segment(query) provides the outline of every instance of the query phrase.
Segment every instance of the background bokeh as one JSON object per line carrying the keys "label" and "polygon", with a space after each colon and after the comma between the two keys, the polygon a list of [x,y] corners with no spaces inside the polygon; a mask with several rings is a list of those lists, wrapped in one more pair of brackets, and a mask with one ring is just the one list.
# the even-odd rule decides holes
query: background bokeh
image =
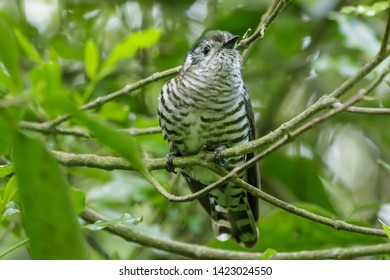
{"label": "background bokeh", "polygon": [[[254,31],[271,1],[193,0],[136,1],[20,0],[16,1],[0,0],[0,100],[11,95],[22,102],[11,116],[16,121],[45,122],[62,114],[46,100],[66,97],[79,106],[100,96],[104,96],[154,73],[180,65],[194,41],[206,30],[223,29],[242,36],[250,27]],[[342,7],[360,4],[371,5],[378,1],[301,0],[291,2],[271,26],[263,39],[256,42],[243,65],[243,76],[250,93],[255,112],[258,136],[265,135],[304,110],[325,94],[329,94],[377,54],[385,26],[386,12],[360,14],[340,12]],[[260,162],[263,190],[281,199],[322,215],[379,228],[378,218],[390,224],[390,118],[385,116],[354,114],[345,112],[302,135]],[[149,183],[134,172],[112,171],[84,168],[62,168],[69,185],[84,192],[89,206],[115,219],[126,213],[142,218],[142,222],[132,226],[141,231],[169,239],[221,248],[242,250],[231,242],[220,243],[214,239],[208,218],[197,202],[171,203],[161,196]],[[263,203],[260,221],[260,241],[254,250],[294,251],[380,243],[384,239],[335,230],[306,220]],[[142,128],[158,126],[156,114],[157,98],[165,78],[140,89],[135,94],[118,98],[94,111],[95,117],[107,121],[115,128]],[[84,230],[89,243],[88,256],[92,259],[170,259],[178,256],[129,243],[107,232]],[[17,192],[9,205],[2,208],[0,223],[0,254],[25,238],[19,211],[20,204]],[[43,141],[48,149],[77,153],[108,155],[113,154],[94,140],[67,136],[30,133]],[[161,133],[136,137],[147,158],[163,158],[169,151]],[[390,107],[388,79],[358,106]],[[188,190],[183,179],[163,170],[152,173],[175,194],[187,194]],[[11,162],[12,143],[7,126],[2,124],[0,134],[0,166]],[[375,78],[383,67],[379,66],[346,95],[350,96]],[[4,256],[10,259],[29,259],[28,248],[22,247]],[[106,62],[113,49],[122,44],[125,49],[113,63]],[[9,182],[9,175],[0,178],[0,194]],[[61,127],[72,128],[79,126],[71,119]],[[139,37],[128,37],[144,29]]]}

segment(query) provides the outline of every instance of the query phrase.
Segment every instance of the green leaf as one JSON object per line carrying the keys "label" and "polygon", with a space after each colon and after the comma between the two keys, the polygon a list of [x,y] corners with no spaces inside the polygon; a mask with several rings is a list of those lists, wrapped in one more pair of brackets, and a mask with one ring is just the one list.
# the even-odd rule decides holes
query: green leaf
{"label": "green leaf", "polygon": [[390,227],[382,221],[383,220],[378,219],[381,224],[383,229],[388,237],[389,239],[390,237]]}
{"label": "green leaf", "polygon": [[269,260],[272,255],[278,252],[276,250],[271,248],[267,248],[264,252],[261,258],[261,260]]}
{"label": "green leaf", "polygon": [[379,159],[378,160],[377,162],[384,167],[386,171],[390,173],[390,164],[387,163]]}
{"label": "green leaf", "polygon": [[5,88],[10,89],[13,87],[13,83],[12,78],[11,78],[6,70],[6,69],[0,67],[0,90],[4,90]]}
{"label": "green leaf", "polygon": [[160,31],[154,28],[151,28],[143,31],[138,31],[128,35],[123,41],[116,45],[113,50],[104,62],[102,68],[101,75],[106,76],[114,70],[116,65],[119,61],[132,56],[140,49],[149,47],[156,43],[159,39],[161,35]]}
{"label": "green leaf", "polygon": [[115,102],[111,102],[104,104],[99,111],[99,117],[100,115],[103,119],[121,122],[125,121],[128,117],[129,111],[129,107],[121,103]]}
{"label": "green leaf", "polygon": [[72,104],[63,102],[66,107],[68,112],[73,115],[76,120],[87,127],[100,142],[113,150],[130,161],[133,165],[135,169],[145,176],[148,172],[144,164],[137,141],[131,135],[123,133],[118,131],[106,124],[97,119],[87,115],[85,112],[81,111],[73,106]]}
{"label": "green leaf", "polygon": [[89,230],[94,231],[98,231],[110,226],[123,223],[127,224],[131,224],[135,225],[141,223],[143,219],[141,218],[143,217],[135,217],[128,213],[124,213],[120,218],[107,221],[105,221],[99,220],[92,224],[84,225],[83,227]]}
{"label": "green leaf", "polygon": [[388,9],[389,7],[389,2],[387,1],[380,1],[382,2],[377,2],[372,5],[367,5],[349,6],[343,7],[340,12],[342,13],[349,14],[361,15],[369,17],[375,16],[380,13]]}
{"label": "green leaf", "polygon": [[47,104],[47,100],[53,100],[57,99],[58,103],[61,98],[69,96],[69,91],[65,89],[62,83],[62,76],[60,68],[56,60],[55,54],[51,52],[51,56],[53,57],[52,61],[43,63],[37,66],[30,71],[30,79],[32,84],[32,88],[34,95],[40,102],[49,116],[54,117],[57,115],[56,107]]}
{"label": "green leaf", "polygon": [[[0,155],[4,155],[4,154],[8,153],[11,147],[14,134],[18,127],[18,124],[21,118],[22,114],[23,104],[18,106],[14,106],[4,107],[0,108]],[[11,170],[8,169],[8,171],[4,171],[5,173]]]}
{"label": "green leaf", "polygon": [[61,57],[66,59],[77,60],[81,60],[82,58],[83,50],[84,46],[79,42],[72,40],[72,36],[69,34],[60,33],[55,35],[52,39],[50,43],[50,47],[54,49],[57,54]]}
{"label": "green leaf", "polygon": [[4,218],[12,215],[19,212],[19,211],[16,206],[12,200],[13,200],[18,188],[17,187],[17,183],[16,176],[14,176],[10,178],[10,179],[7,183],[2,196],[0,194],[0,221]]}
{"label": "green leaf", "polygon": [[33,93],[42,100],[51,95],[57,94],[62,92],[63,90],[61,78],[61,72],[59,68],[55,63],[51,62],[47,62],[38,66],[31,70],[30,75],[30,79],[32,83]]}
{"label": "green leaf", "polygon": [[66,181],[57,163],[50,155],[42,143],[19,132],[16,135],[14,149],[14,159],[16,171],[18,178],[20,195],[23,207],[24,227],[27,234],[30,239],[31,255],[33,259],[84,259],[85,257],[83,240],[80,227],[78,223],[77,216],[72,203]]}
{"label": "green leaf", "polygon": [[19,51],[16,41],[15,37],[9,25],[2,15],[0,13],[0,36],[1,40],[0,51],[0,60],[4,65],[8,75],[12,78],[13,85],[16,89],[21,87],[22,83],[19,66]]}
{"label": "green leaf", "polygon": [[73,188],[70,188],[69,190],[76,212],[78,213],[82,212],[85,208],[86,203],[86,199],[85,192],[81,190]]}
{"label": "green leaf", "polygon": [[13,176],[8,182],[4,191],[3,200],[4,203],[7,204],[12,200],[13,200],[14,196],[17,191],[18,188],[17,183],[16,176]]}
{"label": "green leaf", "polygon": [[98,48],[94,41],[90,39],[89,39],[86,44],[84,50],[84,62],[87,75],[91,80],[94,80],[96,76],[99,64],[99,53]]}
{"label": "green leaf", "polygon": [[27,37],[24,36],[18,29],[14,29],[14,34],[15,34],[20,46],[24,51],[29,58],[36,63],[41,63],[42,61],[42,59],[39,53],[35,47],[35,46],[30,43]]}
{"label": "green leaf", "polygon": [[6,165],[0,165],[0,178],[2,178],[7,176],[13,173],[14,171],[14,165],[12,162]]}

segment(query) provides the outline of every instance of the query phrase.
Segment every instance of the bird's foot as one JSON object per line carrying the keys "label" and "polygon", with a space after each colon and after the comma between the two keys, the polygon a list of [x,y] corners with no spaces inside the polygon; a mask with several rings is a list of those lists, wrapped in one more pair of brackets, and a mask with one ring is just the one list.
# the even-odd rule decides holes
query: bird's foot
{"label": "bird's foot", "polygon": [[221,157],[220,153],[225,149],[228,147],[224,145],[220,145],[222,146],[217,147],[214,151],[213,159],[215,163],[223,167],[225,166],[225,164],[230,160]]}
{"label": "bird's foot", "polygon": [[177,171],[176,173],[174,165],[173,163],[173,159],[178,155],[176,154],[168,154],[166,157],[166,169],[169,173],[170,172],[177,174]]}

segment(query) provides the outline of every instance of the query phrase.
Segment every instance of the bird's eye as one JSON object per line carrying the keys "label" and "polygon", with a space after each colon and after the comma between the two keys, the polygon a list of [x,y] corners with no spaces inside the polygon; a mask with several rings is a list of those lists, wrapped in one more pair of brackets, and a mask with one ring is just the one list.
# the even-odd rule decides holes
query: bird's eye
{"label": "bird's eye", "polygon": [[210,51],[210,47],[209,46],[205,46],[203,49],[203,53],[206,57],[208,55]]}

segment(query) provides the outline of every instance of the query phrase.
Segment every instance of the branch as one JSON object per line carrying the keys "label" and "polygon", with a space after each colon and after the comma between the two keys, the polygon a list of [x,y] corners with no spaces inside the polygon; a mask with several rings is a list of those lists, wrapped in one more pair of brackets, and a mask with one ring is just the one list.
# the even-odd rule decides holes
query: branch
{"label": "branch", "polygon": [[291,0],[275,0],[269,7],[267,11],[262,18],[260,23],[256,29],[255,33],[249,37],[244,39],[237,45],[237,49],[245,49],[252,45],[254,41],[258,39],[258,38],[262,39],[263,38],[265,33],[268,29],[272,23],[285,7],[290,1]]}
{"label": "branch", "polygon": [[[347,108],[344,110],[347,112],[362,114],[377,115],[390,115],[390,108],[375,108],[359,107],[351,106]],[[339,102],[337,102],[333,104],[333,107],[336,109],[342,106],[343,106],[343,104]]]}
{"label": "branch", "polygon": [[[218,172],[222,177],[217,181],[198,192],[184,196],[176,196],[167,192],[154,177],[148,176],[148,181],[165,197],[171,201],[181,202],[193,200],[199,198],[228,180],[232,181],[254,195],[282,209],[308,219],[334,228],[338,230],[352,231],[358,233],[385,237],[386,233],[382,230],[352,225],[340,220],[335,220],[314,214],[273,197],[237,178],[236,175],[240,173],[266,155],[285,144],[291,138],[296,137],[311,128],[343,111],[345,109],[363,98],[368,93],[378,86],[387,74],[388,69],[374,81],[365,88],[360,90],[357,95],[353,97],[342,106],[334,110],[328,112],[312,120],[280,140],[262,153],[257,155],[242,166],[234,169],[228,173],[223,169],[212,163],[212,153],[202,152],[199,154],[191,157],[175,159],[174,164],[178,167],[184,167],[188,165],[200,165]],[[96,167],[98,162],[98,156],[92,155],[84,156],[79,157],[78,161],[88,167]],[[66,165],[74,164],[75,155],[71,155],[61,152],[54,152],[54,155],[58,157],[59,161]],[[156,159],[154,160],[146,160],[145,162],[147,169],[151,170],[165,167],[165,159]],[[117,164],[118,160],[108,156],[101,164],[105,169],[113,163]],[[131,168],[128,162],[121,159],[120,164],[126,168]],[[209,159],[205,160],[209,154]],[[116,165],[115,168],[121,167]]]}
{"label": "branch", "polygon": [[388,50],[388,46],[390,34],[390,10],[388,7],[387,12],[387,21],[385,30],[381,45],[379,52],[379,55],[383,56],[383,58]]}
{"label": "branch", "polygon": [[[39,132],[46,135],[64,135],[80,137],[85,138],[92,138],[88,131],[79,129],[67,129],[49,126],[44,123],[38,123],[22,121],[18,124],[20,128],[32,131]],[[161,127],[150,127],[148,128],[136,128],[118,129],[118,130],[129,134],[134,136],[145,135],[153,134],[161,132]]]}
{"label": "branch", "polygon": [[[199,198],[245,170],[270,153],[284,145],[290,140],[298,136],[311,128],[336,115],[363,98],[368,93],[378,86],[390,70],[387,69],[373,82],[363,89],[342,106],[334,110],[328,112],[319,117],[313,119],[309,122],[292,132],[283,135],[279,140],[264,151],[257,155],[240,167],[236,168],[216,182],[196,193],[190,195],[178,197],[167,192],[152,176],[147,176],[149,181],[163,196],[172,201],[190,201]],[[59,162],[67,166],[76,166],[95,167],[108,170],[119,169],[132,169],[131,165],[123,159],[119,160],[112,157],[104,157],[101,161],[98,161],[99,156],[91,155],[85,155],[79,156],[58,151],[53,153]],[[181,168],[191,165],[197,165],[212,169],[218,168],[213,163],[213,153],[203,151],[196,155],[189,157],[175,158],[173,162],[174,166]],[[294,126],[295,119],[300,120],[304,119],[320,108],[329,104],[334,103],[334,99],[328,96],[324,96],[306,111],[292,120],[280,127],[279,131],[282,132],[288,127]],[[236,156],[237,152],[232,155],[225,155],[224,152],[228,150],[238,150],[239,154],[244,147],[256,142],[258,145],[268,141],[273,137],[274,132],[257,140],[252,141],[247,144],[242,145],[222,151],[222,157]],[[145,164],[147,169],[152,170],[165,168],[166,164],[166,159],[158,159],[150,160],[146,159]]]}
{"label": "branch", "polygon": [[150,127],[148,128],[136,128],[120,129],[120,131],[125,132],[129,134],[134,136],[143,135],[147,135],[152,134],[161,133],[161,128],[159,127]]}
{"label": "branch", "polygon": [[364,257],[368,256],[372,256],[385,254],[389,254],[390,248],[390,243],[386,243],[382,244],[363,246],[356,246],[348,248],[336,248],[320,250],[306,251],[293,252],[285,253],[281,252],[271,256],[271,259],[295,260],[320,259],[352,259]]}
{"label": "branch", "polygon": [[[330,94],[322,97],[310,107],[297,116],[277,128],[277,129],[262,137],[244,144],[229,148],[221,151],[221,157],[228,158],[246,154],[257,151],[268,144],[275,143],[271,147],[259,154],[252,162],[259,160],[288,142],[293,136],[295,137],[302,133],[310,127],[306,126],[295,132],[288,132],[300,126],[308,119],[320,111],[336,103],[336,99]],[[118,163],[116,160],[112,161],[107,161],[111,164],[106,164],[100,165],[95,159],[99,156],[87,155],[78,155],[65,153],[57,151],[53,153],[58,155],[57,159],[63,164],[67,166],[77,166],[94,167],[108,170],[121,169],[130,170],[129,164]],[[195,164],[199,164],[199,162],[212,162],[213,156],[212,152],[202,152],[195,156],[185,157],[174,157],[173,162],[174,166],[180,168]],[[166,159],[155,159],[153,160],[145,160],[149,170],[161,169],[165,168]],[[344,103],[343,107],[340,107],[333,111],[329,111],[329,115],[324,116],[310,123],[309,126],[312,127],[348,108]],[[388,71],[384,71],[377,80],[364,90],[362,90],[365,95],[371,90],[383,80]],[[99,157],[103,159],[107,159],[109,157]]]}
{"label": "branch", "polygon": [[[275,140],[272,145],[235,170],[236,175],[247,169],[255,163],[286,144],[303,133],[345,110],[350,106],[363,99],[365,95],[366,95],[378,86],[389,72],[389,67],[382,72],[380,76],[366,87],[362,89],[353,97],[342,106],[313,119],[305,124],[302,124],[315,113],[335,103],[335,100],[332,94],[323,96],[314,104],[309,108],[296,117],[280,126],[279,128],[265,136],[253,141],[251,141],[245,144],[224,150],[221,152],[221,156],[228,158],[237,155],[243,155],[257,150],[259,147]],[[299,127],[294,130],[290,130],[295,127]]]}
{"label": "branch", "polygon": [[[236,176],[254,164],[263,157],[285,144],[290,140],[298,136],[311,128],[336,115],[363,98],[380,84],[389,71],[387,68],[379,77],[365,88],[362,89],[342,106],[334,110],[329,111],[321,116],[317,117],[294,131],[286,135],[276,143],[241,166],[228,173],[217,165],[212,163],[212,153],[202,152],[195,156],[183,158],[175,158],[174,165],[181,168],[190,165],[197,165],[212,169],[222,176],[219,180],[210,185],[198,192],[184,196],[176,196],[168,192],[162,187],[160,183],[151,176],[147,177],[148,181],[166,198],[171,201],[179,202],[190,201],[201,197],[228,180],[232,181],[254,195],[280,208],[313,221],[341,230],[351,231],[363,234],[382,236],[387,236],[383,230],[357,226],[342,221],[330,219],[310,212],[287,203],[267,194],[260,190],[254,188]],[[132,168],[130,164],[122,159],[118,160],[112,157],[105,157],[101,164],[97,155],[87,155],[79,156],[77,163],[75,160],[75,155],[68,154],[61,152],[53,152],[60,162],[66,165],[77,164],[81,164],[78,166],[96,167],[100,164],[103,169],[111,168],[122,169],[127,169]],[[156,159],[152,160],[145,160],[146,168],[149,170],[165,168],[165,159]],[[326,96],[314,105],[329,104],[334,99]]]}
{"label": "branch", "polygon": [[[98,107],[118,97],[129,93],[139,89],[151,83],[166,77],[176,74],[181,70],[181,66],[177,66],[177,67],[166,70],[162,72],[157,72],[144,79],[140,80],[135,83],[127,85],[121,89],[118,90],[107,95],[96,99],[80,107],[81,110],[90,110]],[[70,118],[70,115],[63,115],[54,120],[47,122],[39,124],[43,130],[49,130],[57,126]],[[28,122],[24,122],[25,125]],[[38,124],[35,124],[37,128]]]}
{"label": "branch", "polygon": [[[68,167],[80,167],[97,168],[110,171],[115,170],[126,170],[137,171],[130,162],[123,158],[108,156],[99,156],[92,154],[76,154],[59,151],[52,151],[52,156],[60,163]],[[195,193],[182,196],[177,196],[167,192],[155,178],[149,174],[144,174],[145,178],[153,185],[160,194],[170,201],[175,202],[185,202],[192,201],[201,197],[221,185],[229,179],[229,177],[223,178]],[[174,159],[174,165],[178,168],[183,168],[187,166],[195,165],[202,166],[206,168],[213,168],[215,164],[210,162],[213,158],[208,156],[211,153],[205,152],[201,152],[200,154],[189,157],[179,157]],[[149,171],[166,168],[166,158],[160,158],[158,159],[145,159],[144,162],[147,170]]]}
{"label": "branch", "polygon": [[10,97],[10,96],[1,97],[0,102],[0,109],[5,109],[9,107],[14,107],[23,106],[28,103],[29,99],[29,98],[23,95],[21,96],[14,96]]}
{"label": "branch", "polygon": [[336,220],[321,216],[308,211],[278,199],[252,186],[236,176],[230,180],[255,196],[263,200],[268,202],[273,205],[286,211],[305,218],[318,223],[331,227],[338,230],[353,232],[368,235],[378,236],[383,237],[387,237],[387,236],[384,230],[380,229],[366,227],[353,225],[341,220]]}
{"label": "branch", "polygon": [[84,130],[78,129],[66,129],[48,126],[47,123],[39,123],[23,121],[19,123],[19,128],[20,128],[32,131],[39,132],[45,135],[66,135],[79,137],[86,138],[90,138],[90,136],[88,132]]}
{"label": "branch", "polygon": [[[313,119],[309,122],[301,126],[294,131],[285,133],[287,129],[295,126],[299,123],[304,121],[321,109],[328,106],[334,102],[333,93],[328,96],[324,96],[312,106],[292,120],[280,127],[279,134],[281,137],[277,142],[267,149],[254,157],[243,165],[222,176],[222,178],[198,192],[184,196],[176,196],[166,191],[154,177],[149,174],[146,179],[166,198],[172,201],[180,202],[193,200],[199,198],[222,184],[229,179],[236,180],[235,176],[254,164],[259,160],[268,154],[284,145],[291,139],[298,136],[311,128],[336,115],[363,98],[368,93],[378,86],[383,79],[387,74],[389,70],[387,69],[373,82],[365,88],[360,90],[358,93],[342,106],[334,110],[328,112],[319,117]],[[326,220],[319,216],[313,214],[298,208],[297,209],[291,208],[291,205],[286,203],[282,207],[279,203],[275,205],[284,209],[312,220],[326,224],[341,229],[376,235],[385,234],[382,232],[373,232],[369,230],[356,228],[352,225],[346,224],[341,224],[330,219]],[[212,164],[211,153],[204,152],[191,157],[181,159],[182,163],[181,165],[176,161],[173,162],[176,167],[184,167],[189,164],[194,165],[198,165],[215,170],[217,167]],[[242,149],[243,146],[248,146],[255,142],[259,145],[260,140],[265,141],[270,140],[264,137],[259,140],[252,141],[244,145],[235,147],[227,150]],[[63,164],[73,164],[72,159],[67,157],[68,155],[60,154],[60,160],[64,159]],[[85,158],[82,158],[82,164],[89,167],[96,166],[96,156],[89,156],[93,158],[93,164],[85,163]],[[152,162],[146,162],[146,166],[150,170],[158,167]],[[158,166],[165,165],[165,159],[157,159]],[[263,197],[259,194],[256,195],[266,200],[266,194],[261,192]],[[222,152],[222,157],[230,157],[225,155],[226,150]],[[107,162],[103,162],[104,168],[107,168]],[[132,168],[127,163],[126,168]],[[271,132],[268,136],[273,136]],[[255,150],[259,147],[255,145]],[[232,156],[240,155],[236,153]],[[268,202],[272,203],[272,199]],[[57,155],[62,152],[57,152]],[[267,197],[269,199],[274,197]]]}
{"label": "branch", "polygon": [[356,74],[350,79],[349,79],[338,88],[330,95],[333,97],[338,98],[346,92],[354,85],[364,77],[370,72],[378,65],[389,56],[389,51],[390,51],[388,46],[390,33],[390,9],[388,9],[387,20],[386,26],[381,44],[380,48],[377,54],[373,60],[368,63]]}
{"label": "branch", "polygon": [[[122,224],[115,224],[107,227],[106,230],[129,241],[145,246],[165,251],[182,256],[198,259],[260,259],[263,253],[255,252],[246,252],[217,249],[213,249],[205,246],[189,244],[181,242],[159,238],[136,230],[132,227],[128,227]],[[271,256],[271,259],[349,259],[390,253],[390,243],[384,243],[384,244],[364,246],[359,246],[347,248],[336,248],[320,250],[293,252],[278,252]],[[89,223],[93,223],[99,220],[107,221],[107,218],[96,212],[90,209],[85,209],[80,215],[83,219]]]}
{"label": "branch", "polygon": [[390,55],[390,50],[388,45],[390,30],[390,10],[389,8],[386,27],[380,49],[377,55],[372,60],[367,63],[354,75],[348,79],[331,93],[320,98],[316,103],[291,120],[283,124],[278,128],[266,136],[250,142],[239,147],[235,147],[224,150],[221,152],[221,156],[227,158],[247,154],[258,150],[262,146],[266,144],[278,142],[276,141],[283,142],[270,148],[268,152],[263,152],[263,157],[274,150],[278,148],[280,144],[287,142],[290,138],[288,131],[289,131],[298,127],[314,115],[336,102],[336,99],[340,97],[346,93],[371,72]]}
{"label": "branch", "polygon": [[[285,210],[289,212],[319,223],[332,227],[338,230],[342,230],[365,234],[385,237],[386,235],[383,230],[357,226],[339,220],[335,220],[318,215],[312,213],[276,198],[260,190],[253,187],[242,180],[237,178],[238,171],[228,173],[217,165],[207,165],[200,159],[194,156],[185,158],[175,158],[179,166],[182,167],[195,164],[210,168],[222,176],[219,180],[210,185],[198,192],[192,194],[181,196],[176,196],[165,191],[162,194],[160,185],[158,184],[159,192],[170,201],[181,202],[191,201],[204,195],[220,185],[227,180],[231,180],[235,183],[251,193],[255,196],[277,207]],[[67,166],[79,166],[97,168],[108,170],[120,169],[121,170],[134,170],[129,162],[123,158],[113,157],[105,157],[93,155],[80,155],[70,154],[63,152],[53,151],[52,154],[59,162]],[[149,170],[164,169],[166,164],[165,158],[160,159],[149,159],[145,160],[146,168]],[[155,186],[155,182],[150,182]]]}

